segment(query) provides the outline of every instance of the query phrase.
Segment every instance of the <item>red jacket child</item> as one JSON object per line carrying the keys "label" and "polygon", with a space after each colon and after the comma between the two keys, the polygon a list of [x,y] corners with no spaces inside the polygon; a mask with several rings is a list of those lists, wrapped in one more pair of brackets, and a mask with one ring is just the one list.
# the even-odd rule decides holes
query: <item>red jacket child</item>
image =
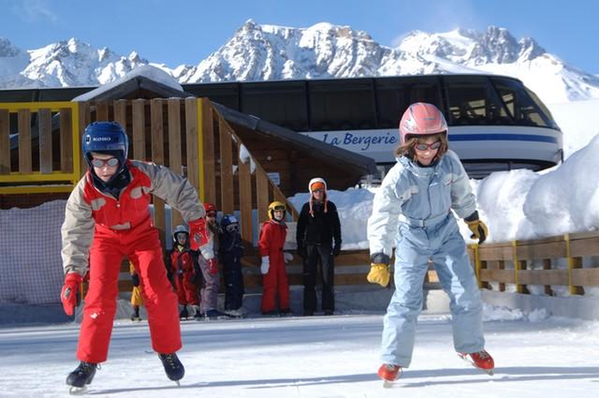
{"label": "red jacket child", "polygon": [[152,347],[158,354],[170,380],[180,380],[184,374],[184,368],[176,354],[182,345],[178,313],[177,299],[167,278],[161,244],[150,214],[151,194],[156,195],[178,210],[191,229],[191,248],[195,250],[206,245],[205,212],[194,187],[184,178],[175,174],[165,167],[150,163],[127,160],[128,138],[121,126],[113,122],[94,122],[87,127],[82,137],[82,150],[90,169],[73,190],[67,202],[62,230],[62,256],[65,280],[61,293],[61,300],[66,313],[71,316],[78,301],[78,293],[83,276],[89,271],[89,287],[85,300],[77,354],[80,364],[67,378],[67,384],[75,388],[83,388],[92,381],[98,364],[106,360],[117,305],[119,270],[123,258],[128,258],[139,276],[141,291],[148,315]]}
{"label": "red jacket child", "polygon": [[289,295],[289,287],[285,265],[283,249],[287,232],[287,227],[284,222],[286,207],[282,202],[274,201],[269,206],[268,213],[270,220],[263,224],[258,245],[262,259],[261,266],[261,272],[263,275],[263,290],[261,306],[261,312],[265,315],[272,315],[277,313],[276,297],[278,294],[278,308],[281,314],[290,314]]}
{"label": "red jacket child", "polygon": [[189,314],[187,309],[187,305],[191,305],[195,310],[195,314],[199,316],[199,304],[198,283],[197,285],[198,275],[196,268],[197,258],[194,252],[190,250],[188,241],[189,235],[187,227],[183,225],[178,225],[173,233],[173,247],[169,254],[169,268],[168,273],[177,292],[179,303],[182,308],[179,314],[180,318],[188,318]]}

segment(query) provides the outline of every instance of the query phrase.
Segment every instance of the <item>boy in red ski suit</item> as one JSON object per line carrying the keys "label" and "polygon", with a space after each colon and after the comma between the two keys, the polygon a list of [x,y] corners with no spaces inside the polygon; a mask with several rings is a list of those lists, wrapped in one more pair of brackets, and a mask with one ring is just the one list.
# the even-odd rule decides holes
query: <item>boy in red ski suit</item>
{"label": "boy in red ski suit", "polygon": [[72,315],[80,300],[79,293],[82,279],[89,271],[89,287],[85,300],[77,354],[80,364],[66,379],[72,389],[83,388],[92,381],[98,364],[106,361],[116,307],[121,259],[128,257],[140,278],[140,285],[147,312],[153,349],[157,352],[170,379],[176,381],[183,377],[184,369],[175,352],[182,347],[178,311],[177,298],[167,278],[161,245],[150,215],[151,194],[158,196],[180,212],[190,226],[192,250],[207,243],[203,208],[195,189],[186,179],[175,174],[165,167],[150,163],[127,160],[128,138],[121,126],[113,122],[94,122],[87,127],[82,137],[82,151],[90,169],[75,187],[67,202],[62,230],[62,256],[65,273],[65,281],[61,293],[61,299],[66,315]]}
{"label": "boy in red ski suit", "polygon": [[168,254],[169,274],[177,292],[180,307],[182,306],[179,317],[187,320],[189,313],[187,307],[190,304],[195,311],[194,317],[200,317],[198,286],[197,282],[198,274],[196,270],[197,266],[197,254],[189,249],[189,234],[186,226],[182,225],[178,225],[173,232],[173,248]]}
{"label": "boy in red ski suit", "polygon": [[281,202],[275,201],[270,204],[268,209],[269,221],[264,223],[262,227],[258,244],[259,250],[261,257],[261,272],[263,275],[263,291],[261,305],[261,312],[265,315],[274,315],[278,313],[276,299],[278,294],[278,309],[280,309],[280,314],[291,314],[289,300],[289,287],[285,265],[283,249],[287,232],[287,227],[284,221],[286,210],[285,205]]}

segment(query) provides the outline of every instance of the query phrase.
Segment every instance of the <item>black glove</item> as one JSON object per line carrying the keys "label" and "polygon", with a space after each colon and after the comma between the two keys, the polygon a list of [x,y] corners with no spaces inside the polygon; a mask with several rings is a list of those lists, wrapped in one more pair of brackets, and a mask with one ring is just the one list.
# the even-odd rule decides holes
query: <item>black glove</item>
{"label": "black glove", "polygon": [[337,256],[340,254],[341,250],[341,243],[336,243],[334,246],[332,251],[332,255],[336,257]]}
{"label": "black glove", "polygon": [[303,243],[298,242],[296,251],[297,255],[303,258],[306,258],[307,256],[307,251]]}
{"label": "black glove", "polygon": [[139,287],[140,283],[139,275],[137,274],[131,274],[131,278],[133,286],[135,287]]}

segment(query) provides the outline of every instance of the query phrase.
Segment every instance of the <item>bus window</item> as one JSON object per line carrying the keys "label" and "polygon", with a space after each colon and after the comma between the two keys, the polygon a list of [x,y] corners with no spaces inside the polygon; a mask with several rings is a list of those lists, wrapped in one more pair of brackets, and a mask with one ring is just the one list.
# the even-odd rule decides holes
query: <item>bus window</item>
{"label": "bus window", "polygon": [[378,128],[397,128],[402,115],[409,105],[415,102],[426,102],[437,105],[442,109],[440,98],[440,81],[435,77],[403,77],[399,78],[378,78],[376,81],[376,101],[378,113]]}
{"label": "bus window", "polygon": [[310,131],[316,131],[352,130],[371,129],[376,127],[373,88],[371,79],[341,79],[337,80],[309,81],[310,121]]}
{"label": "bus window", "polygon": [[274,83],[264,82],[257,84],[248,83],[242,86],[241,99],[242,112],[260,117],[262,119],[289,129],[296,131],[306,131],[308,127],[307,107],[305,83],[297,81],[279,82]]}
{"label": "bus window", "polygon": [[558,128],[556,124],[553,120],[549,111],[536,95],[519,82],[514,80],[498,77],[491,77],[492,80],[502,101],[517,125],[521,125],[545,127]]}
{"label": "bus window", "polygon": [[447,96],[449,107],[449,118],[448,122],[452,125],[474,125],[513,124],[510,118],[489,81],[487,77],[473,76],[443,76],[446,83]]}

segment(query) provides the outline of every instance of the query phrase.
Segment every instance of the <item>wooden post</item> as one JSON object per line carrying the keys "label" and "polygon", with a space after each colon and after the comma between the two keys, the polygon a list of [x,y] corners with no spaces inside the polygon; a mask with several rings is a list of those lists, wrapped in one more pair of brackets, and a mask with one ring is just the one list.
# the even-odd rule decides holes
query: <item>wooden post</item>
{"label": "wooden post", "polygon": [[127,101],[123,99],[113,101],[114,121],[120,124],[123,129],[130,135],[132,135],[127,130]]}
{"label": "wooden post", "polygon": [[[217,198],[216,183],[216,170],[215,147],[213,114],[213,110],[209,100],[206,98],[201,98],[201,121],[202,137],[203,141],[202,145],[203,151],[200,155],[203,165],[203,179],[204,183],[203,200],[210,203],[216,203]],[[219,124],[219,131],[220,129],[220,122]]]}
{"label": "wooden post", "polygon": [[[167,100],[168,117],[169,157],[169,168],[175,173],[182,176],[185,176],[182,169],[181,130],[181,113],[180,109],[181,105],[180,99],[171,98]],[[182,223],[182,217],[179,211],[172,209],[171,212],[171,226],[174,227]]]}
{"label": "wooden post", "polygon": [[147,161],[145,135],[145,108],[146,100],[142,99],[136,99],[132,101],[132,128],[133,158],[142,161]]}
{"label": "wooden post", "polygon": [[95,103],[96,117],[95,121],[110,121],[109,116],[109,107],[107,101],[97,101]]}
{"label": "wooden post", "polygon": [[10,174],[11,168],[10,140],[9,115],[8,110],[0,110],[0,174]]}
{"label": "wooden post", "polygon": [[29,109],[22,109],[18,111],[18,129],[19,133],[18,138],[19,173],[32,173],[32,160],[31,137],[31,115]]}
{"label": "wooden post", "polygon": [[566,246],[566,253],[568,264],[568,279],[569,293],[572,295],[581,295],[585,293],[582,287],[574,285],[573,280],[573,273],[574,269],[582,268],[582,262],[580,258],[574,258],[571,256],[570,239],[570,235],[565,233],[564,239]]}
{"label": "wooden post", "polygon": [[219,124],[220,160],[221,204],[221,209],[223,213],[232,213],[234,210],[234,202],[233,198],[234,192],[233,186],[232,161],[232,144],[231,133],[228,126],[225,122],[223,118],[219,116]]}
{"label": "wooden post", "polygon": [[60,108],[60,139],[61,171],[65,173],[69,173],[73,172],[73,141],[72,118],[72,114],[71,109]]}
{"label": "wooden post", "polygon": [[[544,259],[542,260],[543,264],[543,270],[551,270],[551,259]],[[550,285],[545,285],[544,288],[544,293],[549,296],[551,296],[554,294]]]}
{"label": "wooden post", "polygon": [[[152,99],[150,103],[151,117],[151,137],[152,159],[156,164],[164,165],[164,149],[163,116],[163,100],[159,99]],[[156,196],[153,197],[154,209],[154,222],[156,227],[159,231],[161,240],[164,246],[165,238],[165,208],[164,201]]]}
{"label": "wooden post", "polygon": [[[198,137],[199,131],[198,127],[197,100],[192,97],[185,98],[185,116],[186,136],[187,148],[186,146],[187,166],[187,178],[200,194],[201,189],[200,178],[200,162],[202,154],[199,151],[199,143]],[[201,194],[200,195],[200,200],[203,200]]]}
{"label": "wooden post", "polygon": [[259,224],[263,223],[268,221],[268,213],[267,215],[268,207],[270,202],[269,197],[269,193],[268,178],[262,169],[256,169],[256,189],[258,213],[258,220]]}
{"label": "wooden post", "polygon": [[[238,159],[239,172],[238,176],[239,188],[239,202],[241,218],[241,235],[243,240],[253,243],[253,225],[252,208],[253,210],[252,201],[252,188],[251,159],[249,158],[244,161]],[[238,155],[241,151],[241,143],[238,141]]]}
{"label": "wooden post", "polygon": [[[503,260],[501,260],[497,262],[498,264],[498,269],[503,270],[505,269],[505,261]],[[506,287],[505,283],[501,282],[499,284],[499,291],[504,292]]]}
{"label": "wooden post", "polygon": [[[79,104],[79,140],[81,143],[81,138],[87,126],[90,122],[91,114],[91,107],[90,102],[84,102]],[[80,175],[83,176],[87,172],[88,166],[86,161],[80,161]],[[82,153],[81,156],[85,156]]]}
{"label": "wooden post", "polygon": [[50,109],[41,109],[38,111],[39,127],[39,156],[40,172],[43,174],[49,174],[53,172],[52,131],[52,123],[51,119],[52,117]]}

